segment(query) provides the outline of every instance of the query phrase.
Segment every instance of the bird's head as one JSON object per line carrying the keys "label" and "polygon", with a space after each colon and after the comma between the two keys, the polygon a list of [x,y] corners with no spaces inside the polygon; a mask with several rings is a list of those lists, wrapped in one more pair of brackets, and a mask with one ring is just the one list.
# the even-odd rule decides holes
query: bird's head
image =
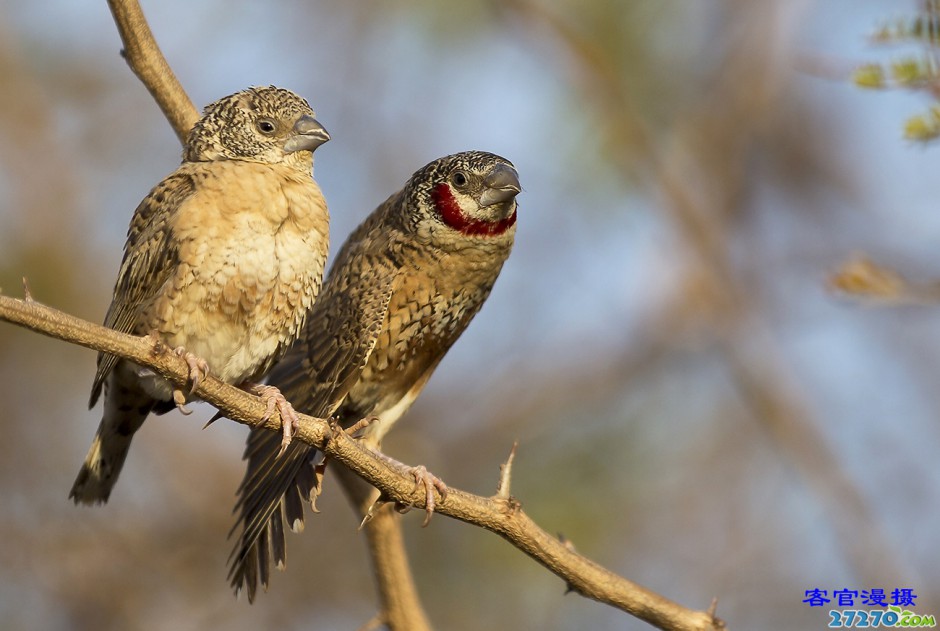
{"label": "bird's head", "polygon": [[330,135],[315,118],[315,113],[305,99],[286,89],[271,86],[244,90],[213,102],[205,108],[202,116],[190,132],[184,154],[185,161],[239,160],[275,164],[284,163],[309,172],[312,167],[312,151],[330,139]]}
{"label": "bird's head", "polygon": [[509,160],[493,154],[476,150],[452,155],[433,161],[414,174],[405,187],[406,204],[415,211],[413,222],[420,236],[433,239],[467,237],[474,240],[512,238],[516,219],[517,204],[515,198],[521,191],[517,170]]}

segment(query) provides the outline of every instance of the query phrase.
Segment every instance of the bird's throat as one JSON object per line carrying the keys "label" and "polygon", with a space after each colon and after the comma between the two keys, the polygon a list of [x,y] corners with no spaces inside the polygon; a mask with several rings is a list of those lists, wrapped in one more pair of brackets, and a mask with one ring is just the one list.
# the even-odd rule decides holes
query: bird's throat
{"label": "bird's throat", "polygon": [[468,217],[462,210],[447,183],[439,183],[432,191],[431,195],[436,211],[446,225],[467,235],[482,236],[497,236],[504,233],[516,223],[516,212],[505,218],[498,221],[487,221]]}

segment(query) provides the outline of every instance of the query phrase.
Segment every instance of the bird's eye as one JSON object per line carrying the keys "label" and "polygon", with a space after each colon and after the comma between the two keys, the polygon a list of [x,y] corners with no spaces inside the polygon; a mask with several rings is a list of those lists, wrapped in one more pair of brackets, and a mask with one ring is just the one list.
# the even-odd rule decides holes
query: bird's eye
{"label": "bird's eye", "polygon": [[275,123],[269,119],[259,119],[256,124],[257,129],[264,135],[270,135],[274,133],[276,129]]}
{"label": "bird's eye", "polygon": [[451,177],[452,181],[456,186],[461,187],[465,186],[468,182],[467,176],[464,172],[460,171],[456,171]]}

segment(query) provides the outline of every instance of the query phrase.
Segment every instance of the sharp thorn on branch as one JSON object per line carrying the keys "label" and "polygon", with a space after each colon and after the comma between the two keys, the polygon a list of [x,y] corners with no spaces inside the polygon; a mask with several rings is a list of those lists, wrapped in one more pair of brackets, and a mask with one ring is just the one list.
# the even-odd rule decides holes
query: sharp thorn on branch
{"label": "sharp thorn on branch", "polygon": [[708,615],[713,621],[717,621],[716,615],[718,603],[718,598],[714,597],[711,602],[710,605],[706,611]]}
{"label": "sharp thorn on branch", "polygon": [[204,430],[221,418],[225,417],[224,413],[218,410],[205,424],[202,429]]}
{"label": "sharp thorn on branch", "polygon": [[496,497],[504,500],[508,500],[510,496],[511,476],[511,472],[512,466],[518,445],[518,439],[513,444],[506,462],[500,466],[500,476],[497,487]]}
{"label": "sharp thorn on branch", "polygon": [[22,279],[22,283],[24,295],[24,300],[29,303],[34,302],[31,292],[29,288],[27,278],[24,276]]}

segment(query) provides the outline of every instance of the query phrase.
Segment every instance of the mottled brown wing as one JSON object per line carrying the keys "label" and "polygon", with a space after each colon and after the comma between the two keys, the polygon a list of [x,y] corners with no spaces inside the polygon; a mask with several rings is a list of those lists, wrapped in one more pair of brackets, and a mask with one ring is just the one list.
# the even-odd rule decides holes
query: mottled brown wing
{"label": "mottled brown wing", "polygon": [[[141,306],[156,295],[170,276],[178,261],[178,252],[171,233],[170,219],[183,203],[195,193],[196,188],[191,174],[175,173],[166,178],[152,190],[136,209],[129,228],[122,262],[111,303],[104,321],[104,326],[126,333],[133,333],[138,324]],[[117,357],[107,353],[99,353],[97,361],[97,371],[92,388],[89,407],[93,407],[100,395],[104,381],[117,362]]]}
{"label": "mottled brown wing", "polygon": [[[278,387],[297,410],[320,418],[332,415],[357,381],[375,345],[399,276],[377,257],[358,256],[345,247],[336,265],[336,278],[331,278],[311,312],[302,337],[272,371],[268,382]],[[281,568],[285,562],[284,519],[294,532],[303,528],[303,501],[310,502],[316,487],[315,459],[317,451],[300,441],[292,442],[284,454],[278,458],[281,438],[278,433],[265,430],[251,430],[246,448],[247,470],[238,492],[237,510],[240,514],[232,532],[241,524],[242,532],[230,558],[229,580],[237,592],[246,586],[249,600],[253,600],[258,578],[266,589],[269,575],[269,544],[275,563]]]}

